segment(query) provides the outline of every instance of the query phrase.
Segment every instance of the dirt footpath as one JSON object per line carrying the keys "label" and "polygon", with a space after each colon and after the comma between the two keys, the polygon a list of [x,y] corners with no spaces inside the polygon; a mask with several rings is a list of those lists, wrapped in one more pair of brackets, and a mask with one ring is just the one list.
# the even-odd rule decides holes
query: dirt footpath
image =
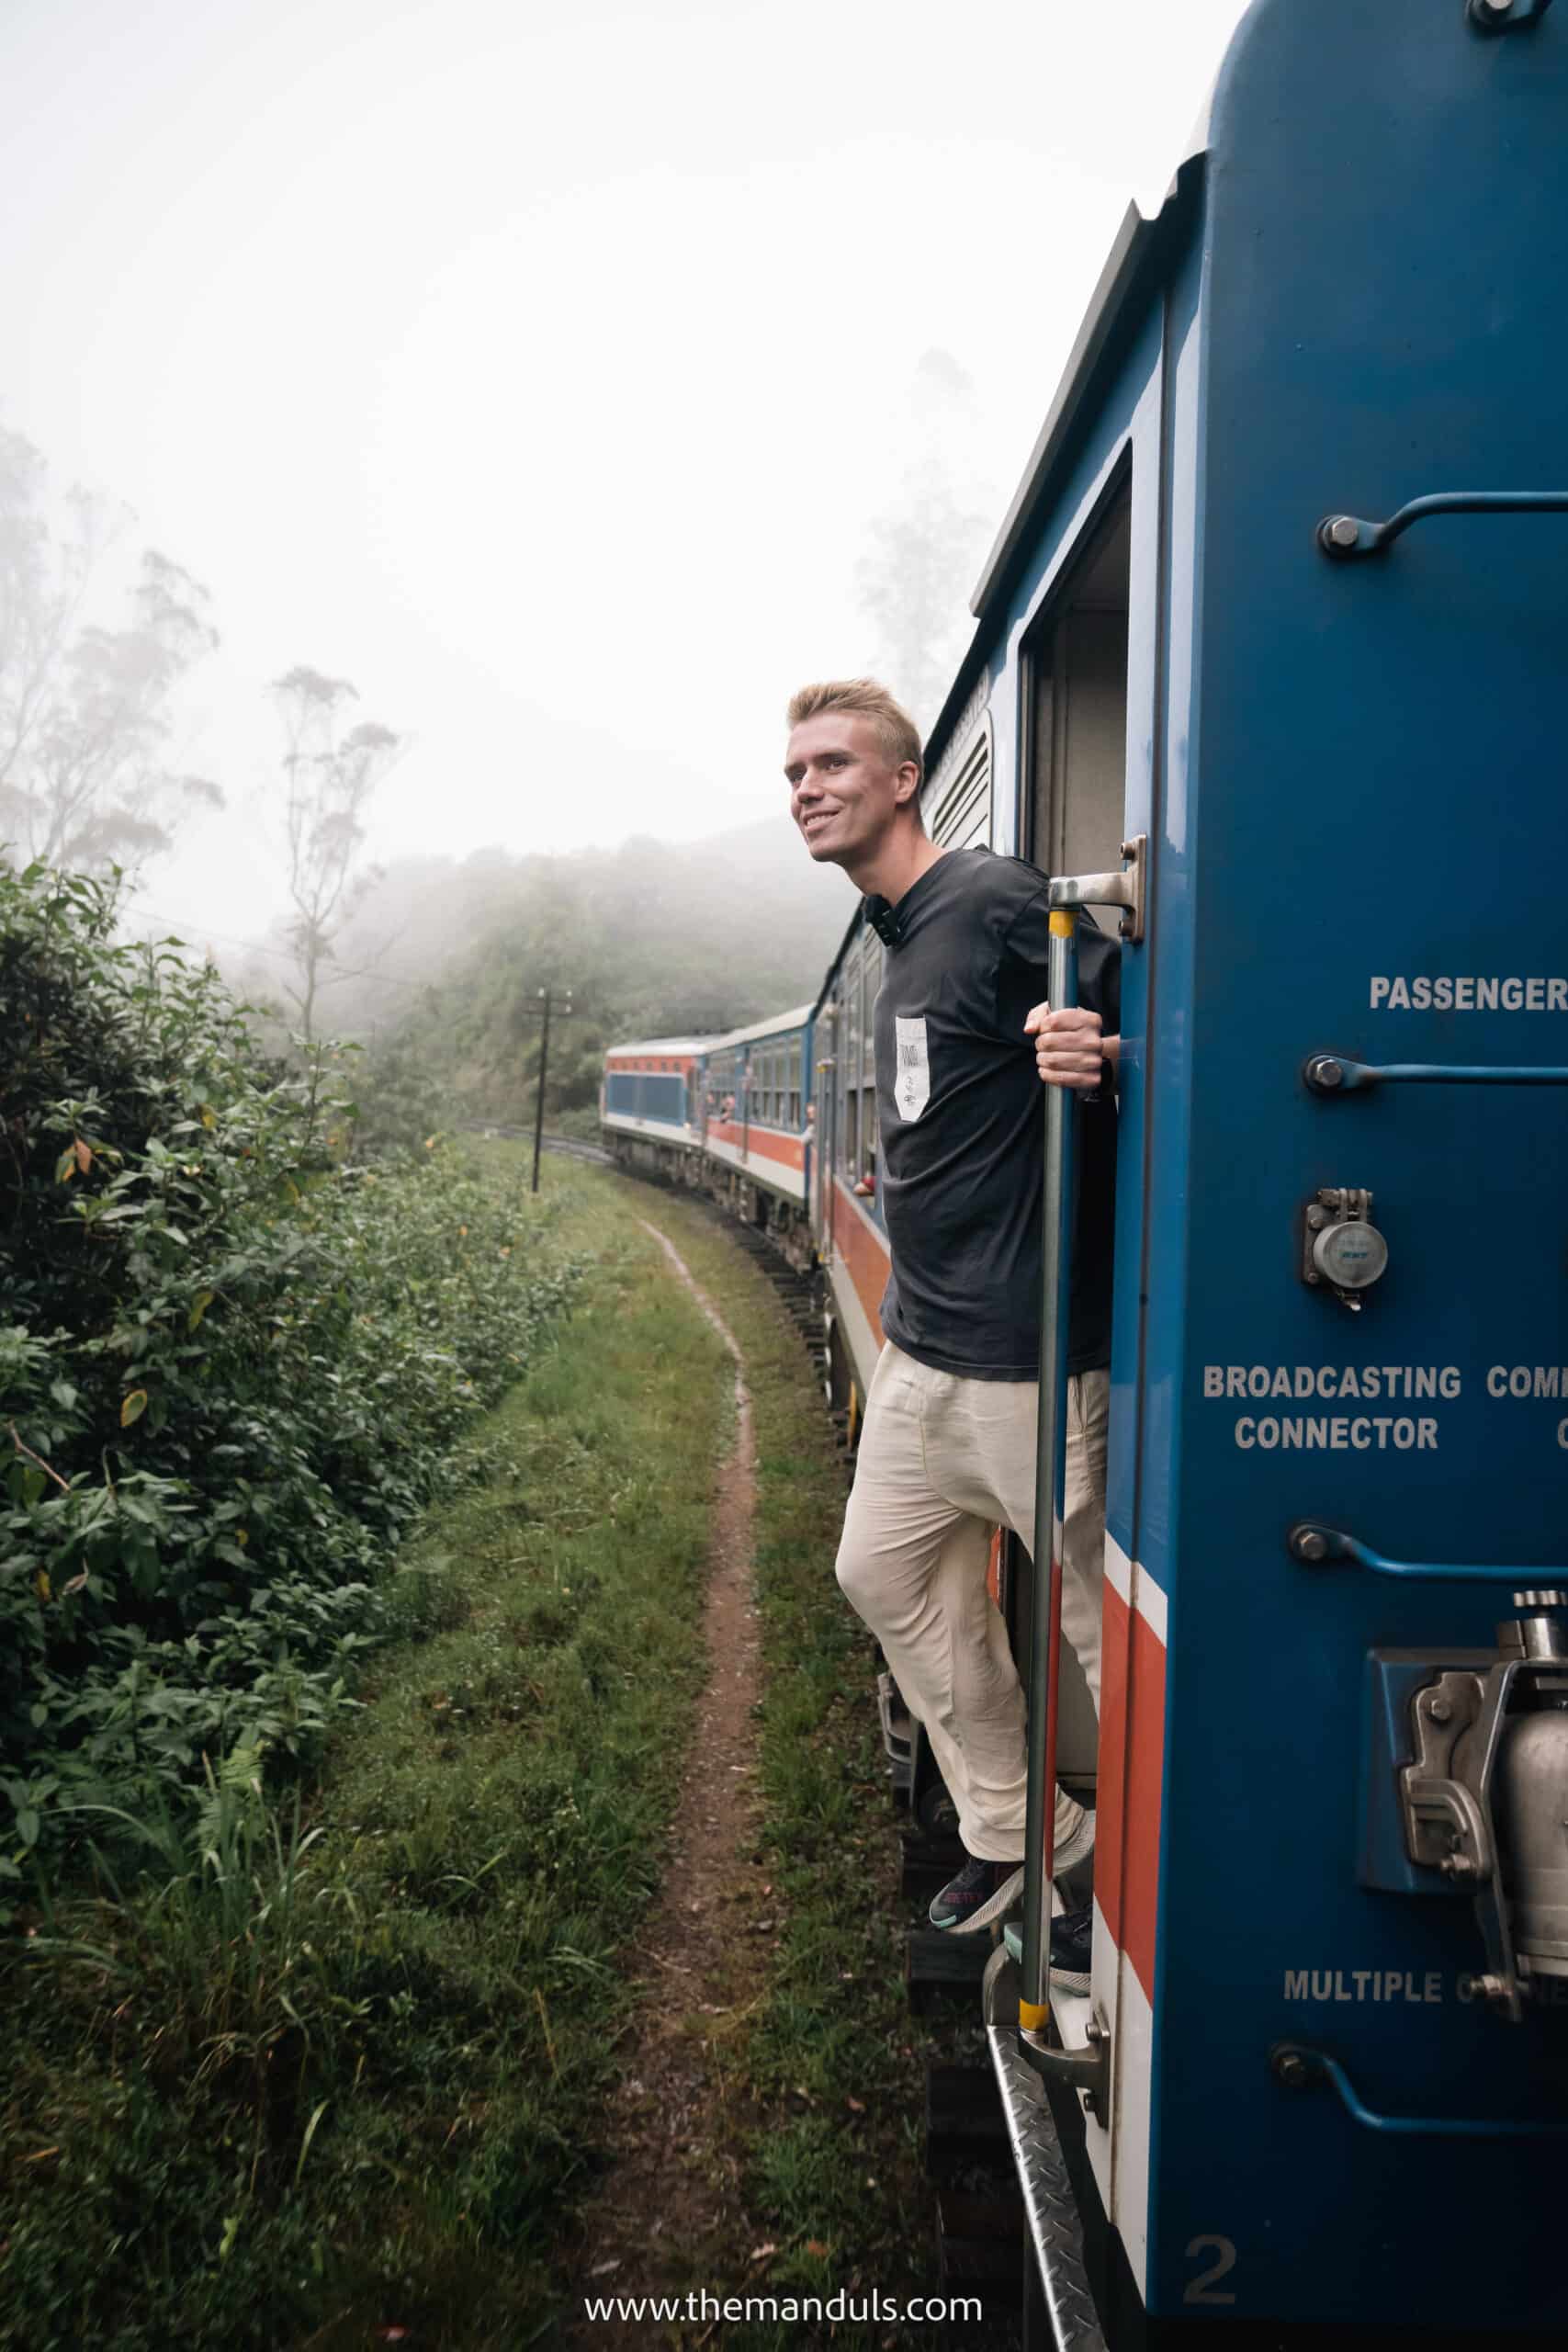
{"label": "dirt footpath", "polygon": [[[737,1441],[716,1482],[705,1631],[708,1670],[674,1822],[670,1869],[640,1943],[639,1980],[627,1991],[635,2025],[626,2045],[626,2070],[605,2122],[613,2165],[592,2193],[589,2229],[571,2263],[580,2296],[682,2294],[693,2287],[729,2294],[763,2277],[768,2253],[747,2214],[741,2190],[740,2133],[749,2118],[727,2079],[726,2050],[764,1978],[771,1929],[770,1889],[751,1855],[759,1810],[753,1706],[759,1695],[761,1644],[752,1594],[752,1532],[756,1500],[755,1441],[742,1355],[732,1333],[666,1237],[644,1220],[736,1363]],[[580,2316],[572,2341],[583,2346],[697,2344],[712,2328],[642,2320],[587,2322]]]}

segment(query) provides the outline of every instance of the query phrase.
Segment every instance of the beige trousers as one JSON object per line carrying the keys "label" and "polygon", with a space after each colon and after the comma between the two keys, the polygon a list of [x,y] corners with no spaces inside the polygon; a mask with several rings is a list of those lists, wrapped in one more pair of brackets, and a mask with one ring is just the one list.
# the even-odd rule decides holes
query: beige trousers
{"label": "beige trousers", "polygon": [[[964,1846],[980,1859],[1016,1861],[1022,1856],[1026,1790],[1025,1706],[1003,1622],[987,1589],[990,1529],[999,1522],[1032,1551],[1038,1390],[1035,1382],[977,1380],[935,1371],[885,1344],[871,1385],[837,1566],[840,1587],[879,1641],[904,1700],[924,1725],[957,1812]],[[1099,1710],[1109,1374],[1101,1369],[1073,1377],[1068,1386],[1062,1623]]]}

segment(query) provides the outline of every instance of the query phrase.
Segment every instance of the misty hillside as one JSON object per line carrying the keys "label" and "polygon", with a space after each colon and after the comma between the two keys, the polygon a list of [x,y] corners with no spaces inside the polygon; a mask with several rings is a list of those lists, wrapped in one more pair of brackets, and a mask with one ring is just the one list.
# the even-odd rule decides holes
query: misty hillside
{"label": "misty hillside", "polygon": [[[438,1081],[447,1113],[513,1120],[530,1113],[541,989],[572,992],[573,1021],[551,1036],[551,1111],[592,1101],[604,1045],[632,1036],[722,1031],[813,998],[856,902],[842,875],[813,866],[784,814],[695,844],[673,846],[637,837],[616,849],[517,857],[495,849],[465,859],[408,859],[391,865],[373,883],[334,944],[339,976],[321,999],[321,1028],[367,1043],[370,1077],[423,1102],[427,1086]],[[247,986],[276,1000],[276,966],[265,980],[259,967],[243,976]]]}

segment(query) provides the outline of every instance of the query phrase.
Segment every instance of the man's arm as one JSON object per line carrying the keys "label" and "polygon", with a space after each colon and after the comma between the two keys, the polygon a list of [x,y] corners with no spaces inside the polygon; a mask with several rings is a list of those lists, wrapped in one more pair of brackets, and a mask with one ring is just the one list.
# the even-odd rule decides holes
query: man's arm
{"label": "man's arm", "polygon": [[1044,1001],[1029,1012],[1023,1025],[1026,1034],[1034,1035],[1037,1069],[1043,1082],[1091,1092],[1100,1085],[1104,1062],[1111,1063],[1113,1078],[1119,1061],[1120,1035],[1103,1036],[1101,1014],[1085,1006],[1054,1012]]}

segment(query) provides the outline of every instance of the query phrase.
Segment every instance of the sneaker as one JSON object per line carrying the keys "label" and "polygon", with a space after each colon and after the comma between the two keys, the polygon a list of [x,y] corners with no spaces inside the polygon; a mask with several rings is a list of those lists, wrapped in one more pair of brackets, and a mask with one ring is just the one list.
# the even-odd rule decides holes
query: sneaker
{"label": "sneaker", "polygon": [[1050,1942],[1050,1977],[1053,1987],[1059,1993],[1087,1996],[1090,1989],[1090,1961],[1092,1932],[1092,1905],[1085,1905],[1082,1908],[1053,1917]]}
{"label": "sneaker", "polygon": [[1053,1870],[1053,1877],[1058,1882],[1091,1860],[1095,1843],[1096,1814],[1082,1805],[1058,1787],[1055,1812]]}
{"label": "sneaker", "polygon": [[[1051,1926],[1049,1982],[1057,1993],[1087,1996],[1090,1988],[1090,1952],[1092,1935],[1092,1906],[1085,1905],[1080,1910],[1054,1917]],[[1016,1962],[1021,1960],[1022,1926],[1010,1924],[1004,1930],[1004,1941],[1010,1957]]]}
{"label": "sneaker", "polygon": [[1004,1914],[1021,1897],[1023,1882],[1023,1865],[1004,1861],[998,1862],[969,1857],[961,1871],[931,1901],[928,1915],[934,1928],[961,1933],[976,1931]]}

